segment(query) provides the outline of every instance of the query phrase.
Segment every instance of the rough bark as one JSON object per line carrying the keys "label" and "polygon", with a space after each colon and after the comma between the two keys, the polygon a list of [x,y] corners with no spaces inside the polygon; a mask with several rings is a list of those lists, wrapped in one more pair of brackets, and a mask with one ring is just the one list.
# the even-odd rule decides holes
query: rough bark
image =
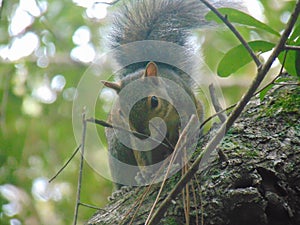
{"label": "rough bark", "polygon": [[[300,225],[300,109],[300,85],[286,85],[284,86],[275,86],[261,102],[257,97],[250,102],[242,115],[226,135],[220,147],[226,154],[229,160],[226,165],[218,160],[218,156],[214,156],[212,162],[205,168],[199,171],[196,176],[189,184],[190,199],[189,214],[189,224],[222,225],[251,225],[255,224],[264,225]],[[99,210],[87,223],[91,225],[100,224],[129,224],[132,219],[134,224],[144,224],[154,201],[159,188],[159,184],[153,186],[138,210],[138,206],[147,187],[133,188],[124,188],[114,193],[109,203],[103,210]],[[169,206],[168,210],[160,224],[186,224],[182,195],[178,196]],[[167,184],[161,196],[161,200],[165,198],[176,182],[180,177],[179,173],[168,180]],[[212,135],[215,130],[213,129],[200,140],[203,146]],[[197,150],[201,152],[201,147]]]}

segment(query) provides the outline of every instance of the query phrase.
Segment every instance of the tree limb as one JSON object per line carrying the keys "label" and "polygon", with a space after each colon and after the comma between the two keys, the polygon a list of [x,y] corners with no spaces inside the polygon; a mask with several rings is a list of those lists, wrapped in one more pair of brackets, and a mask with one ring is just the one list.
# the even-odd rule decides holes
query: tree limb
{"label": "tree limb", "polygon": [[[283,33],[278,43],[273,51],[271,55],[266,62],[257,73],[256,77],[248,90],[241,100],[239,102],[224,124],[221,127],[215,137],[211,140],[203,151],[191,166],[187,173],[183,176],[157,210],[152,218],[149,223],[149,225],[154,225],[158,223],[166,211],[170,201],[170,199],[174,199],[181,191],[182,189],[197,171],[202,158],[204,154],[208,154],[215,150],[218,145],[219,145],[225,134],[239,116],[250,99],[251,99],[272,65],[274,61],[278,56],[281,51],[284,50],[285,44],[296,22],[299,15],[300,9],[300,1],[298,0],[294,11],[291,16]],[[207,1],[201,0],[203,3]]]}

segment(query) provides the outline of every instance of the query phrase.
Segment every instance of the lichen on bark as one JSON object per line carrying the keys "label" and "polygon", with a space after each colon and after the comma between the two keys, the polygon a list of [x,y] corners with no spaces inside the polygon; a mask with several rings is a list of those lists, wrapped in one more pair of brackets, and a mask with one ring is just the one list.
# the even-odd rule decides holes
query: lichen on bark
{"label": "lichen on bark", "polygon": [[[219,161],[217,156],[213,156],[212,161],[205,169],[199,171],[189,184],[190,196],[190,205],[189,210],[190,224],[221,225],[256,224],[265,225],[295,225],[300,224],[300,112],[300,85],[286,85],[282,86],[275,86],[265,97],[261,102],[258,97],[254,97],[248,105],[241,116],[235,123],[226,135],[219,148],[226,154],[229,160],[227,165]],[[129,224],[132,219],[133,224],[144,224],[161,184],[155,184],[136,212],[144,191],[149,187],[124,188],[114,193],[109,203],[103,210],[99,210],[86,224],[120,224]],[[185,224],[184,207],[182,202],[182,196],[178,196],[169,206],[168,210],[160,224]],[[178,174],[168,180],[158,204],[165,198],[181,175]],[[213,130],[201,139],[201,147],[207,142],[213,134]],[[202,150],[200,146],[198,152]]]}

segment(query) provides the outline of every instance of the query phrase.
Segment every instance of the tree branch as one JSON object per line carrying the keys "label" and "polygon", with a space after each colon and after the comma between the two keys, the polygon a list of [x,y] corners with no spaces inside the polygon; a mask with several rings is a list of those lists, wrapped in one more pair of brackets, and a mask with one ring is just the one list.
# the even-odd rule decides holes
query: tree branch
{"label": "tree branch", "polygon": [[[159,224],[158,223],[166,211],[170,201],[176,197],[180,193],[182,189],[197,171],[202,158],[204,154],[210,153],[217,148],[223,138],[225,133],[227,132],[234,122],[239,116],[243,110],[246,105],[252,97],[266,75],[272,65],[274,61],[278,56],[281,51],[285,48],[285,44],[296,22],[299,15],[300,9],[300,0],[298,0],[296,4],[295,9],[291,16],[283,33],[278,43],[274,49],[271,55],[266,62],[257,73],[256,77],[244,96],[237,105],[226,121],[221,127],[218,132],[212,140],[208,143],[206,147],[201,153],[191,166],[187,172],[179,181],[173,189],[165,199],[160,206],[156,211],[150,221],[149,225]],[[206,2],[208,7],[212,7],[204,0],[200,0],[205,4]]]}
{"label": "tree branch", "polygon": [[285,45],[285,49],[288,50],[293,50],[300,51],[300,46],[297,46]]}
{"label": "tree branch", "polygon": [[261,67],[261,63],[259,59],[246,41],[236,29],[229,21],[227,17],[222,15],[215,7],[205,0],[199,0],[204,4],[221,19],[224,23],[234,34],[246,49],[254,61],[258,68],[259,70]]}
{"label": "tree branch", "polygon": [[86,131],[87,125],[85,108],[83,109],[82,120],[83,128],[82,133],[81,150],[80,165],[78,178],[77,191],[77,195],[75,209],[73,224],[74,225],[78,224],[77,223],[78,213],[79,207],[81,204],[80,200],[81,188],[83,171],[84,161],[84,153],[85,147]]}
{"label": "tree branch", "polygon": [[121,0],[114,0],[116,1],[108,2],[101,1],[97,2],[94,3],[98,4],[103,4],[110,5],[114,5],[120,1]]}
{"label": "tree branch", "polygon": [[209,87],[210,94],[211,100],[215,110],[216,114],[218,114],[219,120],[220,118],[221,123],[224,123],[225,122],[227,117],[223,110],[223,108],[221,106],[220,102],[219,102],[215,93],[215,89],[213,84],[210,84]]}

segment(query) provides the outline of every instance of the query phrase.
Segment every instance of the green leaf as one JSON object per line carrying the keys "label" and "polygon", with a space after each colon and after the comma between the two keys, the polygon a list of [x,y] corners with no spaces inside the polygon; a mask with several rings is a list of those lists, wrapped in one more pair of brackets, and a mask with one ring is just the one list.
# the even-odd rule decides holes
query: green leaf
{"label": "green leaf", "polygon": [[296,74],[298,77],[299,79],[300,77],[300,51],[295,51],[295,62]]}
{"label": "green leaf", "polygon": [[[264,23],[263,23],[251,16],[241,11],[235,9],[229,8],[220,8],[219,11],[221,13],[227,17],[227,18],[230,22],[245,25],[252,26],[263,30],[273,34],[279,37],[280,36],[279,32],[276,31]],[[219,23],[224,23],[211,11],[204,17],[209,21],[213,20]]]}
{"label": "green leaf", "polygon": [[263,89],[260,93],[260,101],[264,101],[263,100],[269,90],[273,88],[274,84],[270,84],[270,85]]}
{"label": "green leaf", "polygon": [[[295,60],[296,60],[295,53],[294,51],[284,51],[279,54],[278,58],[280,62],[288,73],[291,75],[296,76],[297,72],[296,73]],[[286,57],[285,62],[284,62],[284,58]],[[283,62],[284,64],[283,66]]]}
{"label": "green leaf", "polygon": [[[288,50],[286,54],[286,51],[281,52],[278,58],[281,64],[285,63],[283,64],[285,65],[283,65],[286,71],[291,75],[300,77],[300,52],[295,50]],[[300,40],[299,38],[296,42],[292,41],[288,41],[288,44],[291,45],[296,46],[300,46]],[[284,61],[285,53],[286,55],[287,53],[285,62]]]}
{"label": "green leaf", "polygon": [[[228,51],[224,56],[220,62],[218,66],[218,70],[217,71],[219,76],[224,77],[226,77],[235,72],[242,67],[252,61],[252,59],[246,48],[241,44],[237,46]],[[254,52],[266,52],[271,50],[275,45],[275,44],[270,42],[258,40],[259,41],[253,41],[248,43]]]}
{"label": "green leaf", "polygon": [[280,78],[276,79],[277,80],[273,83],[278,84],[282,82],[287,82],[291,80],[289,77],[278,77]]}
{"label": "green leaf", "polygon": [[295,41],[293,40],[297,40],[295,39],[300,36],[300,24],[299,24],[296,26],[295,27],[290,37],[290,40]]}

